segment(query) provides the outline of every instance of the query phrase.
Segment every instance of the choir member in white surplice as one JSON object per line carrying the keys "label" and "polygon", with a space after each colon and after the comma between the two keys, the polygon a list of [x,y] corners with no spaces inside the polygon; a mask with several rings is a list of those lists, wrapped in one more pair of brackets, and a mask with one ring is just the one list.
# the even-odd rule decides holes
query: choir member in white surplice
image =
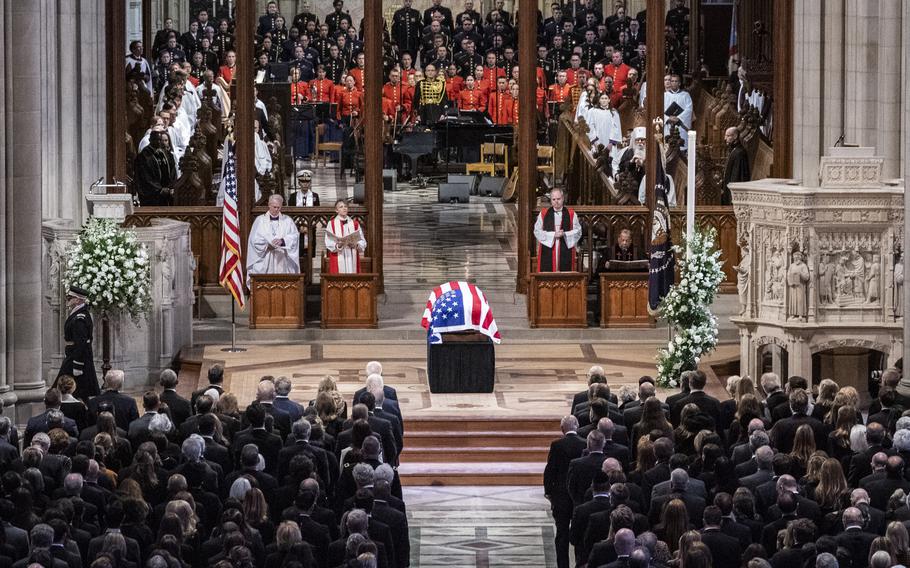
{"label": "choir member in white surplice", "polygon": [[347,203],[343,200],[337,200],[335,206],[336,216],[331,219],[326,227],[325,238],[325,243],[328,254],[328,266],[330,274],[337,274],[356,273],[360,272],[360,255],[365,251],[367,244],[361,227],[357,221],[349,217]]}
{"label": "choir member in white surplice", "polygon": [[597,100],[597,106],[587,111],[587,121],[590,127],[588,134],[590,140],[606,147],[611,157],[617,153],[617,149],[622,139],[622,128],[619,113],[611,107],[609,94],[601,93]]}
{"label": "choir member in white surplice", "polygon": [[679,127],[679,134],[682,139],[682,144],[681,149],[686,149],[688,140],[687,131],[692,128],[693,108],[693,102],[689,93],[681,89],[681,81],[679,75],[671,74],[665,77],[664,107],[665,111],[675,104],[679,106],[682,110],[676,116],[665,115],[664,135],[668,137],[672,125],[675,124]]}
{"label": "choir member in white surplice", "polygon": [[299,255],[299,230],[291,218],[281,213],[284,198],[278,194],[273,194],[269,199],[267,212],[256,218],[250,231],[248,246],[247,267],[248,279],[251,274],[300,274]]}

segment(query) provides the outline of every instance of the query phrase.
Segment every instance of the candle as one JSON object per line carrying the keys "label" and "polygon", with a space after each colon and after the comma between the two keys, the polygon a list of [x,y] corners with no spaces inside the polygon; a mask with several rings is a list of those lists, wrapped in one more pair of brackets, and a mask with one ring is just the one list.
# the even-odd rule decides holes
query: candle
{"label": "candle", "polygon": [[694,235],[695,227],[695,212],[696,192],[695,181],[696,159],[696,131],[688,130],[688,153],[687,157],[688,165],[687,175],[686,216],[686,225],[687,255],[690,249],[690,242]]}

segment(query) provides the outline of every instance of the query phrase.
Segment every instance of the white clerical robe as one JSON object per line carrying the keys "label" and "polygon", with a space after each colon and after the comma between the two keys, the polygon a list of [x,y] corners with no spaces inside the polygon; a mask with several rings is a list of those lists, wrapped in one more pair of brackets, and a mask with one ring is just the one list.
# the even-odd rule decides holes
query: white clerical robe
{"label": "white clerical robe", "polygon": [[293,206],[314,207],[314,196],[316,195],[312,190],[308,191],[294,190],[289,196],[288,203]]}
{"label": "white clerical robe", "polygon": [[583,90],[580,95],[579,98],[575,113],[575,122],[577,122],[580,117],[584,118],[587,123],[588,119],[587,114],[589,110],[587,91]]}
{"label": "white clerical robe", "polygon": [[[247,276],[254,274],[293,274],[300,273],[299,256],[299,230],[291,218],[280,213],[276,219],[267,212],[256,218],[251,229],[248,243],[247,264]],[[276,239],[282,239],[283,242],[276,246],[271,243]]]}
{"label": "white clerical robe", "polygon": [[618,112],[614,109],[609,109],[593,108],[588,111],[586,119],[590,127],[588,134],[589,138],[593,143],[596,138],[598,143],[609,147],[612,143],[611,156],[615,154],[617,147],[622,140],[622,130],[620,117]]}
{"label": "white clerical robe", "polygon": [[[672,176],[666,177],[669,181],[668,186],[666,189],[668,204],[671,208],[677,205],[677,201],[675,189],[675,183]],[[640,182],[638,198],[640,203],[644,206],[646,203],[646,184],[648,177],[644,176]]]}
{"label": "white clerical robe", "polygon": [[[367,244],[361,227],[357,221],[349,217],[343,219],[339,216],[335,216],[326,226],[325,239],[325,245],[328,252],[329,268],[329,274],[359,273],[360,268],[360,254],[365,251]],[[355,233],[359,235],[356,250],[339,245],[339,239]]]}
{"label": "white clerical robe", "polygon": [[[544,219],[544,211],[541,211],[535,222],[533,233],[538,242],[543,246],[554,249],[555,255],[553,266],[560,267],[560,247],[556,245],[555,231],[545,231],[543,227]],[[577,245],[582,235],[582,231],[578,215],[573,215],[572,229],[564,232],[563,238],[567,248],[572,249]],[[554,228],[561,227],[563,214],[567,211],[565,207],[558,211],[553,209]]]}
{"label": "white clerical robe", "polygon": [[[215,93],[214,103],[216,108],[221,111],[223,117],[230,115],[230,99],[226,92],[220,85],[213,83],[212,85],[212,89]],[[200,100],[201,101],[206,88],[205,83],[200,83],[196,88],[196,93]]]}
{"label": "white clerical robe", "polygon": [[[686,149],[688,140],[687,131],[692,128],[693,104],[691,97],[687,91],[680,90],[675,92],[669,91],[665,91],[664,96],[664,109],[669,108],[674,102],[684,110],[677,116],[680,120],[679,125],[679,133],[682,139],[682,149]],[[670,133],[669,115],[665,115],[664,135],[666,136]]]}

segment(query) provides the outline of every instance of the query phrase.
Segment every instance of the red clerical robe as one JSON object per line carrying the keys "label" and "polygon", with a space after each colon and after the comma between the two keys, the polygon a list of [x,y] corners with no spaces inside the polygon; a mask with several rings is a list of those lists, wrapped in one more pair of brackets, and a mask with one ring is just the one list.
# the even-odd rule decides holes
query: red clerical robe
{"label": "red clerical robe", "polygon": [[481,91],[476,86],[472,89],[463,89],[459,92],[458,103],[458,108],[463,111],[485,111],[487,108],[487,95],[485,91]]}
{"label": "red clerical robe", "polygon": [[502,91],[496,91],[489,96],[488,107],[488,113],[496,125],[508,125],[512,124],[513,101],[511,96],[508,92]]}
{"label": "red clerical robe", "polygon": [[349,118],[355,110],[358,114],[362,114],[363,102],[363,93],[355,88],[350,90],[344,88],[339,90],[336,96],[336,103],[338,107],[337,119]]}

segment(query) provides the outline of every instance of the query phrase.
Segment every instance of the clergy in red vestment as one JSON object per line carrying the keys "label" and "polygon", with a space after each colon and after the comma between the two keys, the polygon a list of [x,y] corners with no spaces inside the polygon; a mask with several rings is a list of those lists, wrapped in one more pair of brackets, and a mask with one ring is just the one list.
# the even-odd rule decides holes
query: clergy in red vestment
{"label": "clergy in red vestment", "polygon": [[487,94],[476,87],[477,82],[473,76],[470,75],[465,78],[464,86],[459,93],[458,104],[458,108],[463,111],[485,111],[487,108]]}
{"label": "clergy in red vestment", "polygon": [[363,93],[355,88],[355,80],[353,76],[349,75],[345,77],[345,86],[336,93],[336,104],[338,105],[337,118],[341,120],[351,120],[355,119],[362,114],[363,104]]}
{"label": "clergy in red vestment", "polygon": [[506,88],[508,84],[505,77],[500,77],[497,81],[497,90],[491,94],[488,100],[488,113],[495,125],[510,125],[512,122],[512,112],[513,108],[512,101],[512,97]]}
{"label": "clergy in red vestment", "polygon": [[551,207],[543,209],[536,220],[533,232],[537,242],[537,272],[564,272],[577,270],[576,247],[581,236],[581,228],[580,223],[573,210],[564,206],[564,193],[562,189],[557,187],[550,191],[550,199]]}
{"label": "clergy in red vestment", "polygon": [[347,274],[360,272],[360,255],[365,251],[367,244],[361,227],[357,221],[349,217],[347,203],[343,200],[337,200],[335,206],[336,216],[332,218],[326,226],[325,237],[325,244],[327,252],[329,274]]}

